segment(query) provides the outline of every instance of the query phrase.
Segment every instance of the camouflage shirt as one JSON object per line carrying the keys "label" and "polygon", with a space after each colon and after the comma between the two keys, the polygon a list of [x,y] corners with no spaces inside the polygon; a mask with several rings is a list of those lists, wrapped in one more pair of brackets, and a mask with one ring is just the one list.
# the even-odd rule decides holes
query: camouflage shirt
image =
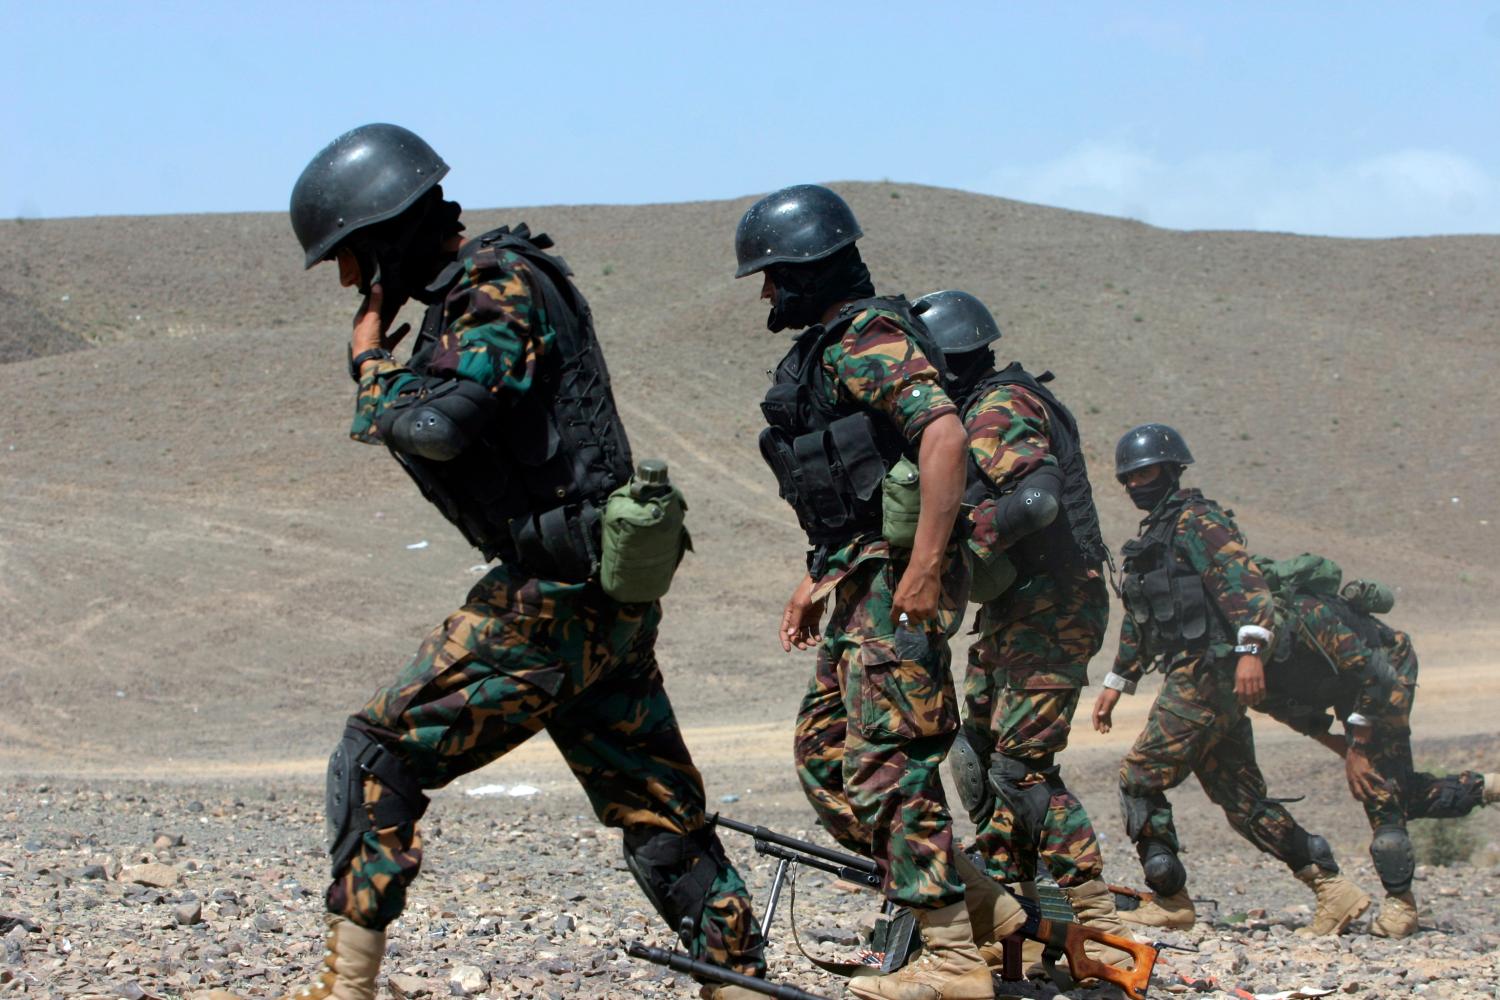
{"label": "camouflage shirt", "polygon": [[[1208,648],[1209,659],[1221,659],[1232,654],[1233,641],[1240,628],[1254,625],[1273,633],[1275,608],[1272,592],[1246,548],[1245,541],[1228,511],[1204,502],[1200,490],[1181,487],[1162,503],[1182,506],[1174,530],[1174,551],[1201,575],[1208,596],[1230,628],[1229,642],[1216,642]],[[1124,617],[1113,673],[1129,680],[1138,679],[1148,667],[1140,626],[1128,612]],[[1199,653],[1178,650],[1164,666],[1168,670]]]}
{"label": "camouflage shirt", "polygon": [[[840,340],[824,349],[821,366],[827,377],[820,382],[830,403],[854,403],[873,409],[887,419],[914,445],[923,431],[935,419],[958,411],[942,386],[940,373],[900,324],[893,312],[871,307],[860,312],[849,325]],[[813,600],[825,597],[850,570],[867,559],[891,557],[890,546],[878,534],[859,537],[830,554],[814,589]]]}
{"label": "camouflage shirt", "polygon": [[[464,269],[445,297],[441,328],[423,374],[393,360],[380,360],[366,365],[360,378],[350,437],[363,443],[383,444],[377,423],[383,412],[404,394],[413,393],[433,379],[463,378],[483,385],[505,405],[510,406],[537,386],[540,362],[555,342],[556,332],[549,322],[528,263],[514,252],[506,249],[482,265],[472,257],[464,257]],[[519,582],[530,578],[498,566],[486,579],[517,599],[517,608],[534,615],[550,610],[552,599],[579,591],[587,584],[539,580],[523,587]]]}
{"label": "camouflage shirt", "polygon": [[[445,298],[443,327],[426,369],[428,377],[467,379],[483,385],[504,402],[512,403],[535,386],[539,361],[555,341],[555,332],[547,321],[527,263],[509,249],[498,255],[497,263],[479,267],[472,257],[465,259],[465,269]],[[382,413],[404,393],[415,392],[425,380],[413,370],[391,359],[366,365],[359,383],[354,419],[349,435],[356,441],[374,444],[382,443],[376,423]]]}
{"label": "camouflage shirt", "polygon": [[[1292,600],[1286,625],[1295,628],[1294,638],[1298,652],[1306,650],[1337,671],[1340,700],[1348,704],[1345,714],[1355,714],[1371,720],[1403,718],[1410,710],[1410,688],[1395,676],[1394,654],[1409,653],[1409,641],[1403,632],[1386,632],[1390,645],[1370,641],[1341,617],[1330,601],[1311,595],[1299,595]],[[1273,698],[1277,693],[1273,685],[1268,692]]]}

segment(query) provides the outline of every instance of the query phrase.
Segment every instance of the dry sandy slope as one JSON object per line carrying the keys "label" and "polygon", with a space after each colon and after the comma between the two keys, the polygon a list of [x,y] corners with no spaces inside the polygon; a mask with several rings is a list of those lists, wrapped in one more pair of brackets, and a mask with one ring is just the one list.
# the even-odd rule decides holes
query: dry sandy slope
{"label": "dry sandy slope", "polygon": [[[283,217],[273,214],[0,223],[0,290],[57,330],[97,342],[98,348],[0,366],[0,388],[13,403],[0,429],[0,612],[7,640],[0,652],[0,765],[38,771],[118,768],[124,760],[189,770],[319,759],[346,712],[404,661],[423,633],[459,601],[478,561],[381,452],[345,440],[351,392],[340,365],[352,302],[326,272],[303,275]],[[1490,396],[1500,350],[1500,237],[1357,241],[1236,233],[1184,233],[933,188],[844,184],[869,236],[864,244],[881,288],[911,293],[961,285],[989,300],[1007,333],[1001,352],[1059,372],[1058,390],[1080,415],[1111,543],[1128,538],[1135,520],[1107,473],[1114,438],[1141,419],[1172,420],[1189,435],[1210,493],[1234,505],[1254,547],[1280,555],[1314,547],[1402,589],[1396,623],[1415,631],[1430,681],[1451,668],[1466,727],[1492,729],[1495,692],[1465,687],[1493,657],[1497,584],[1497,410]],[[665,455],[690,496],[697,549],[669,600],[661,654],[684,721],[700,731],[727,723],[785,726],[805,682],[807,664],[775,650],[768,629],[800,567],[800,540],[753,447],[765,375],[786,342],[765,333],[754,286],[731,281],[730,232],[748,200],[668,206],[543,208],[470,214],[471,229],[522,219],[554,234],[592,301],[637,453]],[[10,309],[0,313],[0,349],[17,358],[25,328]],[[1447,724],[1430,698],[1418,726]]]}

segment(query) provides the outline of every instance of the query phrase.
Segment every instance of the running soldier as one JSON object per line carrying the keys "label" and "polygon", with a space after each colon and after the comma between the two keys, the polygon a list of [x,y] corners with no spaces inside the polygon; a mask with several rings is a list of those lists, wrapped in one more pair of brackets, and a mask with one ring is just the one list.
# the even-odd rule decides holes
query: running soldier
{"label": "running soldier", "polygon": [[[626,862],[649,900],[695,955],[752,975],[763,975],[762,939],[743,883],[705,820],[705,791],[683,741],[653,653],[661,611],[657,601],[623,602],[606,595],[597,578],[600,512],[607,497],[630,479],[633,465],[586,304],[545,236],[503,227],[463,242],[458,203],[444,200],[438,184],[449,168],[421,138],[398,126],[373,123],[342,134],[312,160],[293,188],[290,215],[308,266],[337,260],[340,282],[365,294],[353,328],[349,370],[357,386],[352,438],[385,447],[467,540],[498,565],[474,586],[464,604],[429,635],[401,675],[352,716],[328,767],[327,814],[332,877],[325,896],[329,928],[323,970],[296,998],[374,999],[387,926],[401,913],[423,858],[417,826],[432,790],[499,757],[546,728],[604,823],[623,829]],[[404,365],[390,354],[408,328],[387,331],[394,314],[409,297],[427,305],[413,355]],[[740,987],[704,989],[721,1000],[757,995]]]}
{"label": "running soldier", "polygon": [[[966,908],[964,858],[954,849],[951,819],[938,772],[959,723],[946,641],[958,624],[964,599],[964,565],[950,541],[964,486],[964,429],[942,383],[941,356],[903,297],[878,298],[855,243],[863,234],[847,204],[828,188],[801,184],[767,195],[746,211],[736,231],[737,278],[763,273],[761,297],[770,301],[769,330],[802,330],[777,368],[762,408],[770,426],[761,435],[760,448],[808,537],[807,572],[786,605],[778,634],[784,650],[818,647],[814,676],[798,715],[795,746],[798,775],[821,823],[842,845],[880,864],[886,898],[915,912],[925,944],[920,959],[888,976],[854,978],[848,988],[861,998],[991,999],[993,982],[976,944],[1019,923],[1019,906],[1004,893],[974,893]],[[917,463],[921,504],[913,536],[898,548],[883,534],[882,483],[902,458]],[[820,624],[830,595],[834,604],[825,629]],[[970,862],[969,876],[988,882]]]}
{"label": "running soldier", "polygon": [[1135,843],[1153,899],[1120,915],[1136,924],[1190,928],[1196,920],[1166,793],[1193,773],[1236,831],[1261,850],[1281,860],[1317,897],[1312,925],[1298,930],[1302,935],[1336,935],[1368,908],[1371,898],[1341,874],[1326,840],[1301,828],[1282,804],[1269,797],[1256,760],[1251,723],[1245,710],[1265,697],[1265,664],[1273,640],[1274,614],[1272,592],[1247,551],[1230,512],[1179,482],[1183,469],[1194,461],[1180,434],[1164,424],[1145,424],[1127,433],[1116,446],[1116,475],[1137,508],[1147,512],[1138,537],[1123,548],[1124,618],[1116,659],[1094,706],[1094,728],[1107,733],[1119,694],[1133,692],[1143,672],[1158,667],[1166,674],[1143,730],[1121,765],[1120,794],[1128,837]]}
{"label": "running soldier", "polygon": [[[960,409],[968,436],[968,485],[965,497],[973,578],[970,599],[980,603],[965,677],[964,724],[949,760],[961,798],[978,829],[975,845],[992,879],[1023,885],[1035,880],[1039,857],[1068,898],[1079,920],[1105,932],[1130,937],[1115,915],[1114,896],[1102,878],[1103,857],[1088,813],[1063,782],[1056,757],[1066,746],[1090,660],[1103,645],[1110,601],[1102,571],[1106,556],[1075,418],[1050,390],[1051,372],[1034,377],[1016,362],[997,372],[993,345],[1002,331],[982,301],[964,291],[946,290],[923,296],[913,305],[944,356],[950,374],[949,391]],[[1091,957],[1130,966],[1128,954],[1095,946]]]}
{"label": "running soldier", "polygon": [[[1278,640],[1266,672],[1266,698],[1257,708],[1331,749],[1344,759],[1347,783],[1353,796],[1362,803],[1373,831],[1370,853],[1386,895],[1369,931],[1376,936],[1402,938],[1418,929],[1418,907],[1412,891],[1415,858],[1406,823],[1411,818],[1460,818],[1481,805],[1500,801],[1500,775],[1467,771],[1441,777],[1416,771],[1412,760],[1410,720],[1418,677],[1418,661],[1408,634],[1392,629],[1374,615],[1394,606],[1389,590],[1369,581],[1353,581],[1338,594],[1278,590]],[[1330,732],[1335,715],[1343,722],[1343,736]]]}

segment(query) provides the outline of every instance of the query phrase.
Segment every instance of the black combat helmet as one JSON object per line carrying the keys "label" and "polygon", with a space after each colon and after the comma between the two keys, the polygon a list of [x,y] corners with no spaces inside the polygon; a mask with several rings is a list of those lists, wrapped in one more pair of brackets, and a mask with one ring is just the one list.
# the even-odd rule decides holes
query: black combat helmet
{"label": "black combat helmet", "polygon": [[312,159],[298,179],[291,194],[290,213],[293,229],[305,252],[305,267],[309,268],[328,257],[353,231],[393,218],[402,213],[442,179],[449,167],[435,151],[415,133],[396,125],[376,123],[360,126],[339,136]]}
{"label": "black combat helmet", "polygon": [[1158,423],[1147,423],[1130,430],[1118,441],[1116,449],[1116,476],[1119,480],[1131,471],[1153,465],[1167,463],[1182,466],[1192,464],[1194,460],[1182,436],[1173,427]]}
{"label": "black combat helmet", "polygon": [[942,290],[924,295],[913,302],[913,311],[919,315],[937,345],[945,356],[966,354],[984,347],[1001,338],[1001,331],[987,307],[975,296],[959,290]]}
{"label": "black combat helmet", "polygon": [[820,260],[851,244],[863,235],[851,209],[838,194],[820,185],[803,184],[783,188],[757,201],[743,216],[736,230],[735,245],[737,260],[736,278],[741,278],[778,263],[797,264]]}

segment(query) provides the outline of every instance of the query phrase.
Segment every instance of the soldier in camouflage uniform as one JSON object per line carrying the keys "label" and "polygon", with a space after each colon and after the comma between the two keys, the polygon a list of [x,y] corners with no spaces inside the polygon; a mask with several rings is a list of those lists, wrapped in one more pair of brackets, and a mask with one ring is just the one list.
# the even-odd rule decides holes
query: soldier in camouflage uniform
{"label": "soldier in camouflage uniform", "polygon": [[1196,922],[1166,791],[1193,773],[1236,831],[1261,850],[1283,861],[1316,895],[1314,922],[1298,934],[1337,935],[1369,906],[1370,897],[1341,875],[1326,840],[1303,829],[1280,802],[1267,797],[1265,781],[1256,762],[1252,729],[1245,707],[1259,703],[1265,695],[1264,663],[1273,641],[1274,613],[1272,594],[1228,512],[1180,482],[1181,472],[1193,459],[1179,434],[1163,424],[1145,424],[1124,435],[1116,449],[1116,474],[1138,508],[1147,512],[1138,537],[1123,548],[1125,611],[1117,656],[1094,708],[1095,729],[1107,733],[1119,694],[1132,692],[1144,671],[1159,666],[1166,675],[1143,730],[1120,767],[1120,796],[1128,835],[1135,844],[1155,899],[1120,916],[1140,924],[1186,928]]}
{"label": "soldier in camouflage uniform", "polygon": [[[887,900],[912,908],[923,931],[923,957],[892,975],[852,979],[849,989],[861,997],[981,1000],[994,996],[990,974],[976,948],[974,929],[1005,930],[1014,913],[968,913],[964,877],[938,772],[959,722],[946,641],[959,622],[964,594],[964,566],[949,542],[964,483],[964,430],[942,383],[941,356],[903,298],[878,298],[854,242],[862,235],[850,209],[834,192],[814,184],[775,191],[749,208],[736,231],[737,277],[763,273],[762,297],[771,301],[770,330],[803,329],[776,371],[763,407],[769,426],[761,435],[760,448],[809,538],[808,571],[786,605],[779,634],[784,649],[818,647],[814,675],[797,719],[795,749],[798,774],[823,826],[846,847],[878,861]],[[919,466],[921,510],[910,549],[895,548],[882,534],[882,479],[904,455]],[[825,628],[819,626],[829,596],[834,603]]]}
{"label": "soldier in camouflage uniform", "polygon": [[[762,941],[745,887],[705,820],[705,794],[664,690],[654,651],[661,611],[658,603],[621,603],[605,595],[594,576],[598,509],[610,490],[628,481],[632,465],[586,305],[545,237],[503,228],[463,243],[457,205],[440,197],[446,165],[417,135],[395,126],[370,124],[340,136],[308,165],[292,194],[292,221],[310,266],[336,258],[342,283],[359,287],[367,299],[355,323],[349,368],[358,385],[352,438],[386,446],[425,493],[485,556],[502,560],[470,592],[465,603],[430,634],[401,675],[352,716],[328,769],[328,811],[332,880],[325,896],[330,928],[322,973],[296,997],[373,1000],[387,926],[400,914],[423,857],[417,823],[428,802],[425,793],[500,757],[544,728],[551,734],[603,823],[623,829],[627,864],[656,908],[696,955],[749,974],[763,974]],[[406,329],[388,334],[389,319],[409,296],[428,304],[412,360],[402,365],[389,353]],[[705,988],[705,994],[725,998],[756,995],[739,987]]]}
{"label": "soldier in camouflage uniform", "polygon": [[[1114,896],[1102,878],[1103,858],[1091,821],[1081,802],[1064,784],[1055,758],[1065,747],[1090,661],[1103,645],[1110,603],[1101,568],[1107,554],[1099,529],[1076,423],[1071,413],[1045,386],[1052,374],[1033,377],[1016,362],[997,372],[993,347],[1002,335],[991,313],[975,296],[949,289],[924,296],[913,305],[943,353],[968,434],[969,466],[966,502],[971,563],[978,563],[970,598],[980,602],[965,678],[965,719],[950,759],[961,798],[978,828],[974,846],[991,877],[1010,884],[1034,881],[1039,857],[1069,899],[1080,921],[1112,934],[1131,936],[1115,916]],[[998,593],[982,567],[1003,559],[1017,577]],[[1095,958],[1130,966],[1128,954],[1094,946]]]}
{"label": "soldier in camouflage uniform", "polygon": [[[1416,771],[1412,761],[1410,719],[1417,682],[1418,661],[1407,633],[1392,629],[1364,608],[1368,586],[1354,580],[1340,595],[1299,592],[1279,596],[1278,642],[1266,672],[1266,699],[1256,707],[1343,756],[1349,789],[1363,805],[1374,834],[1369,850],[1387,895],[1369,930],[1377,936],[1401,938],[1416,932],[1419,912],[1411,889],[1415,858],[1406,827],[1409,818],[1459,818],[1481,805],[1500,801],[1500,775],[1467,771],[1442,777]],[[1335,713],[1342,720],[1344,736],[1330,732]]]}

